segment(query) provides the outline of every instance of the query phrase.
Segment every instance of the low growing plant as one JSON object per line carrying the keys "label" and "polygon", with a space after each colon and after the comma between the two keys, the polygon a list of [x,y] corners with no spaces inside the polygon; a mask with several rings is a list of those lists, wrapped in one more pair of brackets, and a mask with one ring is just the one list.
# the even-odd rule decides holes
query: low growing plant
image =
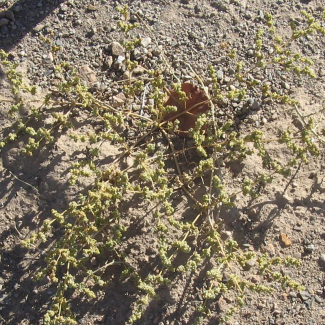
{"label": "low growing plant", "polygon": [[[226,323],[238,309],[244,305],[247,293],[269,294],[273,292],[275,283],[297,290],[301,288],[300,284],[279,272],[280,267],[299,267],[300,261],[291,257],[270,256],[243,248],[227,231],[223,217],[227,210],[236,208],[238,199],[248,195],[254,200],[275,177],[291,177],[293,170],[301,164],[308,164],[310,158],[323,155],[325,131],[317,129],[314,116],[305,117],[300,111],[298,102],[287,94],[272,90],[269,83],[255,76],[265,74],[267,69],[279,70],[291,77],[314,78],[313,61],[294,51],[292,46],[307,35],[317,34],[324,35],[324,14],[319,20],[302,11],[305,23],[301,30],[292,22],[292,35],[285,40],[277,35],[271,14],[265,14],[265,27],[257,31],[254,43],[254,53],[249,66],[245,66],[234,49],[229,52],[227,62],[237,70],[227,87],[222,87],[214,66],[208,66],[209,83],[197,75],[192,82],[194,90],[203,93],[207,107],[203,112],[194,112],[195,105],[190,107],[185,106],[194,95],[175,77],[167,59],[163,60],[164,69],[158,70],[145,69],[143,76],[132,77],[132,73],[139,63],[132,59],[132,51],[142,45],[133,33],[138,26],[129,22],[128,7],[119,8],[122,17],[119,26],[124,35],[124,45],[126,52],[125,67],[130,77],[124,81],[124,93],[128,96],[124,106],[117,108],[89,91],[82,83],[77,73],[69,63],[60,61],[59,50],[49,39],[45,40],[56,59],[56,75],[61,79],[39,105],[31,108],[28,116],[19,115],[19,107],[24,104],[23,96],[18,95],[9,112],[16,118],[14,131],[4,131],[0,144],[2,150],[19,137],[25,141],[21,151],[28,155],[37,154],[42,147],[53,144],[63,132],[75,141],[88,143],[87,157],[70,163],[70,186],[79,185],[82,178],[89,178],[92,184],[90,190],[82,190],[63,212],[55,209],[39,230],[22,242],[28,248],[36,247],[42,242],[54,241],[47,254],[45,267],[36,275],[36,279],[47,277],[56,287],[51,307],[44,315],[44,324],[78,324],[70,304],[71,290],[90,299],[96,299],[96,293],[109,285],[112,280],[108,274],[119,272],[120,280],[127,279],[133,282],[139,293],[128,323],[135,323],[140,320],[151,300],[158,299],[160,290],[170,286],[184,274],[200,274],[202,299],[196,305],[196,324],[202,323],[215,312],[213,303],[226,293],[235,292],[235,297],[227,311],[218,318],[220,323]],[[228,114],[221,114],[221,110],[247,103],[252,94],[274,105],[284,104],[290,129],[266,138],[262,130],[248,125],[240,126],[237,117],[243,113],[230,108]],[[153,263],[140,263],[141,257],[129,259],[134,220],[131,216],[130,202],[137,202],[133,208],[153,211],[150,216],[150,228],[156,249]],[[24,86],[20,75],[6,53],[1,51],[1,59],[14,93],[28,91],[37,98],[36,87]],[[259,159],[261,167],[255,178],[234,180],[225,169],[231,164],[247,163],[248,159]],[[100,165],[101,148],[106,141],[121,149],[121,153],[110,164]],[[291,159],[285,163],[276,159],[268,149],[268,143],[278,144],[280,149],[290,153]],[[72,120],[77,118],[89,124],[87,132],[75,131]],[[180,202],[189,202],[192,213],[180,215],[176,204]],[[248,280],[251,273],[260,275],[267,280],[256,284]],[[191,116],[194,125],[180,124],[183,116]],[[166,97],[173,98],[183,109],[173,105],[166,105]],[[132,105],[138,98],[143,98],[143,104],[134,110]],[[58,237],[52,233],[60,228],[63,234]],[[91,264],[91,260],[102,261],[95,267]],[[248,263],[253,261],[254,269],[248,270]],[[135,136],[128,136],[128,131],[134,131]]]}

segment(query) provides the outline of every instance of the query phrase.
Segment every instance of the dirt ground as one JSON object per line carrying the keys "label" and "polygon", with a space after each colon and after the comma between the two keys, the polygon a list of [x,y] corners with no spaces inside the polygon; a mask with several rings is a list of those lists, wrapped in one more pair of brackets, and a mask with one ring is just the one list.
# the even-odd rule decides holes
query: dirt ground
{"label": "dirt ground", "polygon": [[[271,184],[267,186],[256,200],[251,201],[244,197],[238,197],[238,206],[222,215],[226,225],[240,245],[248,249],[282,257],[291,256],[301,259],[302,267],[283,271],[302,284],[306,289],[300,292],[281,290],[270,296],[249,295],[246,306],[232,318],[229,324],[325,325],[325,163],[324,154],[297,169],[290,180],[279,177]],[[42,324],[42,316],[50,302],[55,288],[45,281],[34,282],[32,277],[44,264],[45,245],[33,250],[22,249],[20,242],[38,228],[53,208],[62,211],[78,192],[68,184],[68,171],[71,161],[79,158],[85,148],[62,133],[54,147],[41,149],[37,156],[30,157],[20,154],[21,140],[9,145],[1,152],[0,169],[0,324],[21,325]],[[124,73],[114,67],[110,44],[121,39],[121,35],[116,27],[119,16],[115,8],[126,1],[84,0],[53,1],[30,0],[0,1],[0,47],[9,53],[29,82],[38,85],[40,96],[54,83],[53,60],[42,40],[42,36],[51,37],[56,45],[61,47],[60,57],[78,68],[85,83],[91,88],[110,99],[121,90],[111,84]],[[191,79],[191,71],[185,62],[190,64],[197,74],[207,77],[207,67],[210,62],[226,76],[232,72],[223,59],[227,49],[235,47],[240,56],[246,58],[253,39],[266,12],[271,12],[279,32],[286,34],[289,18],[298,20],[301,9],[317,15],[325,8],[324,0],[301,1],[297,0],[257,1],[213,0],[136,0],[129,2],[131,12],[138,13],[151,29],[151,34],[145,26],[140,26],[139,34],[145,45],[145,52],[137,54],[140,62],[154,68],[160,63],[157,58],[163,51],[181,79]],[[270,79],[275,90],[285,89],[299,102],[303,116],[317,113],[317,123],[324,127],[325,44],[324,37],[316,36],[301,44],[303,55],[314,59],[316,76],[313,80],[295,78],[289,79],[271,71]],[[150,304],[139,324],[195,324],[192,316],[196,301],[202,299],[197,289],[200,285],[200,278],[190,274],[177,278],[170,289],[160,292],[160,300]],[[130,283],[116,280],[94,301],[78,300],[72,307],[80,324],[122,325],[126,323],[138,293]],[[271,136],[277,131],[289,128],[286,112],[279,107],[258,102],[257,107],[246,115],[242,129],[260,126],[263,131]],[[134,234],[140,233],[131,239],[130,259],[143,255],[141,263],[146,266],[147,256],[155,255],[155,248],[150,230],[151,217],[149,211],[146,217],[140,214],[139,206],[126,208],[133,216]],[[10,87],[2,70],[0,70],[0,133],[7,132],[13,120],[8,112],[10,96]],[[241,177],[253,177],[259,168],[258,160],[251,157],[241,166],[229,166],[230,188],[235,188]],[[218,324],[218,315],[235,297],[222,297],[212,305],[213,314],[205,324]],[[106,143],[101,152],[106,161],[114,160],[120,149]],[[268,147],[281,162],[288,159],[288,153],[270,145]],[[293,241],[289,247],[282,247],[279,234],[284,233]],[[179,213],[192,213],[182,201],[176,208]],[[259,275],[252,275],[252,281],[260,281]]]}

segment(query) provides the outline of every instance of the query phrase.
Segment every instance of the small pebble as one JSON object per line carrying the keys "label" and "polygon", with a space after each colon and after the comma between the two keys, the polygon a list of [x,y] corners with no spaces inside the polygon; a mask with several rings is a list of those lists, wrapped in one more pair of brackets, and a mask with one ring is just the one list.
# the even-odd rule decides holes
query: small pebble
{"label": "small pebble", "polygon": [[216,75],[218,80],[222,80],[224,76],[223,70],[220,69],[218,70]]}
{"label": "small pebble", "polygon": [[249,270],[256,265],[255,261],[253,260],[249,260],[247,261],[246,261],[245,265],[245,269],[248,270]]}
{"label": "small pebble", "polygon": [[113,63],[113,58],[112,56],[108,56],[104,61],[104,64],[109,68],[111,68]]}
{"label": "small pebble", "polygon": [[301,290],[303,291],[299,291],[300,298],[304,301],[311,299],[311,296],[309,292],[305,290]]}
{"label": "small pebble", "polygon": [[202,11],[202,7],[198,4],[196,4],[194,8],[194,12],[197,14],[198,14]]}
{"label": "small pebble", "polygon": [[292,241],[291,241],[290,237],[286,236],[288,235],[284,233],[280,233],[280,241],[283,246],[284,244],[284,247],[288,247],[292,245]]}
{"label": "small pebble", "polygon": [[38,32],[42,31],[45,27],[45,25],[43,24],[37,24],[39,25],[35,26],[33,30],[35,31],[33,32]]}
{"label": "small pebble", "polygon": [[199,42],[197,45],[200,50],[203,50],[205,48],[205,44],[203,42]]}
{"label": "small pebble", "polygon": [[5,15],[5,18],[12,20],[16,20],[15,19],[13,11],[9,10],[8,10]]}
{"label": "small pebble", "polygon": [[5,18],[1,18],[0,21],[0,27],[7,26],[9,23],[10,22],[9,19]]}
{"label": "small pebble", "polygon": [[97,11],[98,9],[98,7],[91,4],[90,3],[87,7],[87,10],[90,11]]}
{"label": "small pebble", "polygon": [[315,245],[314,244],[310,244],[306,246],[305,249],[306,251],[311,253],[312,252],[315,250]]}
{"label": "small pebble", "polygon": [[290,291],[289,296],[292,298],[297,298],[297,293],[294,291]]}
{"label": "small pebble", "polygon": [[289,84],[285,82],[284,81],[283,86],[284,88],[288,90],[291,88]]}
{"label": "small pebble", "polygon": [[158,47],[153,48],[152,53],[154,56],[158,56],[157,57],[161,55],[163,48],[160,44]]}
{"label": "small pebble", "polygon": [[135,22],[138,20],[137,16],[133,14],[131,15],[130,16],[130,22],[134,23]]}
{"label": "small pebble", "polygon": [[262,10],[259,10],[259,17],[262,19],[264,19],[264,14]]}
{"label": "small pebble", "polygon": [[112,42],[111,47],[111,49],[112,55],[117,56],[123,56],[125,51],[123,46],[120,43],[116,42]]}
{"label": "small pebble", "polygon": [[120,93],[115,96],[113,96],[112,101],[112,106],[115,108],[122,106],[126,100],[126,98],[124,94],[122,93]]}
{"label": "small pebble", "polygon": [[266,124],[268,122],[266,118],[264,117],[263,117],[261,122],[263,123],[261,124]]}
{"label": "small pebble", "polygon": [[315,301],[320,304],[323,303],[323,298],[319,297],[320,296],[315,296]]}
{"label": "small pebble", "polygon": [[142,46],[145,47],[149,46],[150,45],[152,40],[151,39],[150,37],[145,37],[141,38],[141,42],[140,40]]}
{"label": "small pebble", "polygon": [[251,109],[254,110],[258,110],[260,107],[260,105],[256,99],[252,98],[251,97],[248,101],[248,103]]}
{"label": "small pebble", "polygon": [[122,78],[123,80],[127,80],[131,78],[132,74],[133,73],[128,70],[127,70],[123,73]]}
{"label": "small pebble", "polygon": [[216,1],[212,1],[211,3],[211,6],[219,11],[226,12],[227,12],[229,5],[229,3],[227,4],[228,1],[220,0]]}
{"label": "small pebble", "polygon": [[301,232],[300,231],[302,230],[302,226],[300,225],[295,225],[293,228],[293,230]]}
{"label": "small pebble", "polygon": [[325,264],[325,255],[323,252],[320,256],[319,261],[324,264]]}

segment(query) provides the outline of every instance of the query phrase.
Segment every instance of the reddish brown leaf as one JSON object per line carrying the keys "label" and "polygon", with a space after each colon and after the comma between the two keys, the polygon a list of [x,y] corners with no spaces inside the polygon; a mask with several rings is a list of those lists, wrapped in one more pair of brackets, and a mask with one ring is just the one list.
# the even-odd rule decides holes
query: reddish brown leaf
{"label": "reddish brown leaf", "polygon": [[179,128],[177,132],[180,136],[185,137],[189,137],[188,131],[190,128],[194,128],[198,115],[206,112],[209,108],[209,102],[207,97],[204,91],[195,85],[190,83],[183,83],[181,86],[182,91],[186,93],[187,101],[181,101],[177,92],[171,91],[167,100],[164,105],[167,106],[176,106],[178,111],[169,113],[164,117],[164,121],[175,121],[176,119],[180,121]]}

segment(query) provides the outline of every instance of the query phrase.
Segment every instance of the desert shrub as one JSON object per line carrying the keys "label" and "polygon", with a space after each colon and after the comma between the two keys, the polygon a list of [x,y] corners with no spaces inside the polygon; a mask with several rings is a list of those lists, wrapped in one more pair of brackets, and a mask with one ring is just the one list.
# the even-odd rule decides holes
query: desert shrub
{"label": "desert shrub", "polygon": [[[121,282],[126,279],[133,282],[139,293],[128,323],[134,323],[140,320],[150,301],[159,297],[160,289],[171,286],[183,274],[200,274],[202,299],[195,305],[196,323],[202,322],[213,313],[213,302],[232,291],[236,297],[218,320],[223,324],[244,304],[247,293],[270,294],[278,282],[282,287],[301,288],[300,284],[280,272],[280,266],[299,267],[300,261],[291,257],[280,258],[245,249],[236,241],[228,230],[223,216],[231,209],[245,206],[250,199],[254,199],[275,179],[291,177],[294,170],[302,164],[308,164],[311,158],[323,155],[325,132],[315,125],[316,115],[307,117],[301,113],[299,103],[286,92],[274,91],[266,79],[260,79],[271,69],[278,70],[289,77],[304,80],[315,77],[312,60],[295,50],[301,39],[308,35],[324,35],[323,17],[315,18],[303,11],[304,24],[299,27],[291,23],[292,33],[286,40],[277,35],[272,16],[266,13],[264,28],[257,31],[249,66],[245,66],[234,48],[229,51],[226,62],[235,68],[235,75],[224,88],[213,64],[207,67],[207,79],[197,76],[188,63],[187,67],[195,76],[191,82],[183,82],[175,76],[165,55],[160,69],[152,70],[144,67],[140,76],[134,74],[139,62],[132,59],[132,51],[142,46],[134,31],[139,26],[129,22],[129,12],[126,8],[119,8],[121,15],[119,26],[124,35],[125,58],[122,63],[128,76],[123,82],[126,99],[120,106],[103,99],[83,85],[77,73],[69,63],[60,61],[59,48],[53,44],[50,38],[43,40],[57,59],[56,74],[61,80],[46,95],[39,105],[34,105],[27,116],[20,115],[19,111],[24,102],[21,92],[28,92],[37,98],[36,88],[24,84],[23,79],[5,52],[1,51],[1,59],[16,98],[9,110],[16,120],[9,132],[4,131],[0,144],[2,149],[19,138],[23,139],[22,152],[27,155],[37,154],[42,147],[53,145],[61,133],[69,135],[73,141],[87,143],[87,158],[71,162],[69,182],[79,193],[63,212],[55,209],[39,230],[22,242],[28,248],[36,247],[42,242],[54,241],[46,256],[46,266],[36,275],[36,279],[47,277],[56,287],[51,307],[44,315],[44,324],[78,324],[70,307],[71,290],[90,299],[96,299],[96,294],[111,283],[110,274],[119,274]],[[253,105],[251,97],[284,108],[278,114],[287,120],[288,129],[265,135],[261,126],[253,126],[244,119]],[[136,221],[132,214],[132,205],[150,220],[150,237],[155,248],[153,255],[144,262],[141,254],[131,254],[132,236],[142,234],[145,241],[148,229],[133,230]],[[235,178],[229,170],[232,164],[249,164],[250,159],[260,164],[252,179],[242,175]],[[119,148],[120,154],[109,164],[101,164],[101,147],[107,142]],[[86,132],[73,128],[72,118],[89,124]],[[276,156],[277,150],[290,153],[290,159],[284,162]],[[260,283],[254,283],[248,279],[251,273],[262,275]],[[81,179],[89,179],[90,189],[80,189]],[[183,215],[177,210],[181,201],[185,210]],[[52,234],[61,228],[60,237]],[[146,24],[139,16],[140,26]],[[140,105],[133,104],[141,97]]]}

